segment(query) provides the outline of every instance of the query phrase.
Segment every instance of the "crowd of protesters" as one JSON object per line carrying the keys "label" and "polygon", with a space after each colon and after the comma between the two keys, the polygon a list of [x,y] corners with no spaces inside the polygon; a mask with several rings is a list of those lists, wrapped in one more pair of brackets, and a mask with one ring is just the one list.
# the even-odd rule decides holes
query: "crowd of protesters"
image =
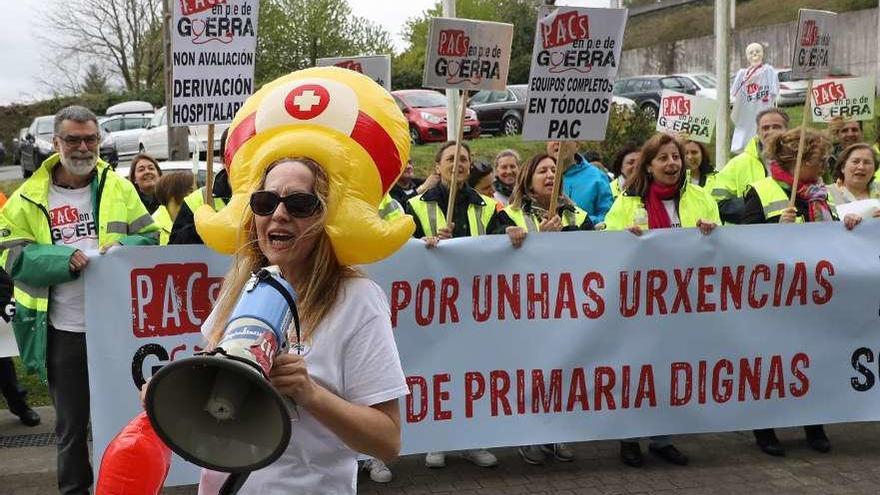
{"label": "crowd of protesters", "polygon": [[[412,215],[416,225],[414,236],[431,249],[451,238],[505,234],[516,249],[531,236],[546,232],[625,230],[637,236],[650,229],[696,228],[706,236],[724,224],[793,223],[842,220],[846,228],[854,228],[863,218],[851,214],[840,218],[835,206],[858,200],[880,198],[880,187],[876,183],[878,147],[864,142],[861,122],[835,122],[825,133],[807,129],[801,167],[795,168],[801,129],[790,128],[787,113],[771,108],[757,115],[757,135],[717,173],[705,145],[660,132],[643,142],[628,142],[606,159],[595,153],[579,153],[575,143],[548,142],[545,151],[526,157],[511,149],[497,150],[491,162],[477,160],[466,143],[446,142],[437,147],[430,173],[423,179],[416,176],[411,162],[379,207],[381,216]],[[107,172],[109,167],[96,159],[99,133],[94,114],[81,107],[68,107],[55,116],[55,145],[58,152],[22,187],[50,209],[82,203],[87,210],[94,202],[92,185],[100,184],[101,222],[127,226],[121,231],[93,227],[68,247],[40,237],[33,242],[44,244],[40,269],[58,274],[56,283],[66,282],[87,265],[88,257],[70,256],[69,249],[106,248],[115,244],[201,244],[192,215],[204,202],[204,188],[197,188],[191,172],[165,172],[154,158],[140,153],[133,159],[128,180]],[[48,325],[48,382],[58,413],[59,477],[64,493],[85,493],[92,480],[87,445],[88,393],[83,332],[82,287],[41,292],[27,285],[38,283],[20,267],[33,262],[22,250],[15,228],[29,216],[43,217],[37,206],[14,196],[0,213],[8,239],[3,239],[3,266],[12,268],[11,277],[30,292],[15,293],[18,304],[44,315],[38,321]],[[545,464],[550,458],[565,462],[575,460],[574,451],[563,443],[519,447],[521,458],[529,464]],[[27,424],[37,424],[40,418],[23,402],[24,392],[16,388],[13,371],[2,390],[12,409]],[[652,438],[648,449],[663,460],[683,466],[689,459],[665,436]],[[213,208],[222,209],[232,196],[228,178],[222,168],[212,185]],[[772,429],[754,431],[757,446],[769,455],[784,455],[784,449]],[[620,460],[636,468],[644,463],[638,438],[620,442]],[[832,447],[821,425],[804,426],[810,447],[826,453]],[[491,467],[499,462],[487,449],[475,449],[457,453],[481,467]],[[364,464],[374,482],[390,482],[392,472],[380,461],[372,458]],[[559,156],[571,156],[571,164],[563,171],[559,198],[552,207]],[[447,452],[429,452],[424,461],[429,468],[445,467]],[[455,207],[452,219],[445,216],[451,193]],[[798,184],[793,207],[787,205],[796,178]],[[44,300],[52,299],[47,320]]]}

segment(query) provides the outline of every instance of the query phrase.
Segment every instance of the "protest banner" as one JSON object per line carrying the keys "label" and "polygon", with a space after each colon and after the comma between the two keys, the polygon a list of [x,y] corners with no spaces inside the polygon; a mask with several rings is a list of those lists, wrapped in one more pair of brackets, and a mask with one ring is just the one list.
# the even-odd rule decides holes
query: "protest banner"
{"label": "protest banner", "polygon": [[833,67],[832,50],[834,24],[837,14],[833,12],[809,9],[799,9],[798,23],[794,46],[792,52],[791,75],[792,79],[814,79],[826,77]]}
{"label": "protest banner", "polygon": [[717,100],[677,92],[669,90],[664,90],[661,94],[661,103],[656,128],[660,132],[667,132],[678,135],[690,140],[708,144],[711,140],[715,125],[715,121],[717,114]]}
{"label": "protest banner", "polygon": [[866,121],[873,120],[874,114],[874,94],[875,81],[874,77],[861,77],[863,78],[824,79],[815,81],[812,91],[812,121],[827,123],[839,118],[845,121]]}
{"label": "protest banner", "polygon": [[[880,275],[875,251],[880,222],[867,223],[848,233],[840,223],[722,227],[705,237],[695,229],[652,230],[637,238],[627,232],[579,232],[530,235],[521,249],[513,249],[505,236],[453,239],[430,251],[415,239],[391,258],[364,268],[387,293],[394,332],[411,395],[401,400],[404,453],[719,431],[880,419],[876,281]],[[95,461],[115,433],[141,410],[137,388],[164,363],[191,355],[203,345],[199,331],[230,261],[200,246],[123,248],[92,260],[86,273],[86,315]],[[176,458],[168,484],[196,482],[197,469]],[[768,251],[767,246],[783,246],[787,249]]]}
{"label": "protest banner", "polygon": [[[505,90],[509,70],[513,31],[513,25],[495,22],[435,17],[430,20],[423,85],[428,88],[457,89],[462,91],[455,142],[453,170],[457,171],[463,132],[463,124],[466,111],[469,90]],[[446,218],[451,222],[454,217],[455,195],[450,193],[446,210]],[[453,172],[449,190],[457,190],[458,174]]]}
{"label": "protest banner", "polygon": [[318,58],[315,65],[319,67],[328,66],[335,66],[352,70],[366,75],[385,88],[386,90],[391,91],[391,59],[389,55],[379,55],[375,56],[356,56],[352,57]]}
{"label": "protest banner", "polygon": [[430,20],[423,85],[428,88],[470,90],[490,89],[495,90],[505,90],[508,76],[513,32],[513,24],[453,18],[435,18]]}
{"label": "protest banner", "polygon": [[539,13],[529,79],[523,131],[523,140],[558,140],[599,141],[604,139],[612,101],[612,92],[618,69],[627,13],[625,9],[577,8],[572,7],[542,7]]}
{"label": "protest banner", "polygon": [[254,71],[259,5],[259,0],[177,0],[172,2],[173,8],[171,46],[172,54],[172,100],[168,121],[170,126],[229,123],[247,98],[254,92]]}

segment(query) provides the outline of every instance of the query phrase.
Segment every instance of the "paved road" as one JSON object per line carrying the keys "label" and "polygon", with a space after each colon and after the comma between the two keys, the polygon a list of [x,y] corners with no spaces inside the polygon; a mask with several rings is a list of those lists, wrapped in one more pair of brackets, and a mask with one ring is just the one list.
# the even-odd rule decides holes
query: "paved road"
{"label": "paved road", "polygon": [[[526,466],[512,448],[494,450],[502,462],[497,468],[483,469],[450,455],[446,469],[430,470],[423,466],[423,456],[405,456],[392,467],[396,478],[386,486],[373,483],[363,474],[359,481],[359,493],[363,495],[508,495],[536,494],[552,495],[681,494],[686,495],[709,494],[876,494],[880,486],[880,423],[830,425],[827,430],[833,444],[832,453],[823,455],[812,451],[804,443],[802,431],[794,428],[781,430],[779,436],[789,451],[785,458],[772,458],[756,450],[750,432],[741,432],[683,436],[676,439],[676,444],[692,458],[691,466],[683,467],[669,465],[658,459],[646,455],[646,465],[640,469],[630,468],[617,461],[617,443],[612,441],[580,443],[573,445],[578,458],[572,463],[551,462],[543,466]],[[0,447],[0,495],[40,495],[55,493],[55,446],[32,446],[11,448]],[[23,427],[6,410],[0,410],[0,446],[6,441],[30,435],[50,432],[54,416],[52,408],[39,408],[45,424],[33,429]],[[168,488],[163,493],[171,495],[195,495],[195,486]]]}
{"label": "paved road", "polygon": [[3,181],[17,179],[22,179],[22,174],[20,165],[12,165],[10,166],[0,166],[0,181]]}

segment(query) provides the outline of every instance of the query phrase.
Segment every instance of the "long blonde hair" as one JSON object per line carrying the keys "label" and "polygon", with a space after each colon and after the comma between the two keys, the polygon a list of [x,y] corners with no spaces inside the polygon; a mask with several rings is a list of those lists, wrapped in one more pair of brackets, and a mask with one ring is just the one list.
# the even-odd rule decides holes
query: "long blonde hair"
{"label": "long blonde hair", "polygon": [[[304,157],[278,159],[267,168],[257,189],[263,189],[268,174],[277,165],[286,162],[298,162],[306,166],[314,175],[314,191],[321,203],[318,221],[300,236],[299,240],[317,236],[317,244],[303,263],[306,268],[303,279],[294,281],[303,342],[310,340],[315,329],[336,303],[343,281],[348,278],[364,276],[358,269],[339,263],[325,229],[327,200],[329,196],[329,180],[323,169],[314,160]],[[247,234],[247,241],[237,252],[226,276],[215,309],[215,326],[211,329],[210,346],[214,347],[220,341],[227,322],[245,285],[253,273],[268,265],[268,260],[259,248],[253,212],[247,207],[241,226]],[[296,243],[290,249],[297,249]]]}

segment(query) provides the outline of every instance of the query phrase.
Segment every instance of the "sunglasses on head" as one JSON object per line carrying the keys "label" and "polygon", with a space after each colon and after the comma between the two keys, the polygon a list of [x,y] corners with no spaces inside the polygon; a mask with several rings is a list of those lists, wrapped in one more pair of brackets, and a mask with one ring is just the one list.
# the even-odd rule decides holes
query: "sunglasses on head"
{"label": "sunglasses on head", "polygon": [[287,212],[292,216],[298,218],[306,218],[311,216],[320,209],[320,202],[317,196],[311,193],[299,192],[295,192],[283,197],[272,191],[261,190],[253,193],[250,198],[250,206],[254,214],[260,216],[268,216],[273,214],[277,208],[279,204],[283,203]]}

